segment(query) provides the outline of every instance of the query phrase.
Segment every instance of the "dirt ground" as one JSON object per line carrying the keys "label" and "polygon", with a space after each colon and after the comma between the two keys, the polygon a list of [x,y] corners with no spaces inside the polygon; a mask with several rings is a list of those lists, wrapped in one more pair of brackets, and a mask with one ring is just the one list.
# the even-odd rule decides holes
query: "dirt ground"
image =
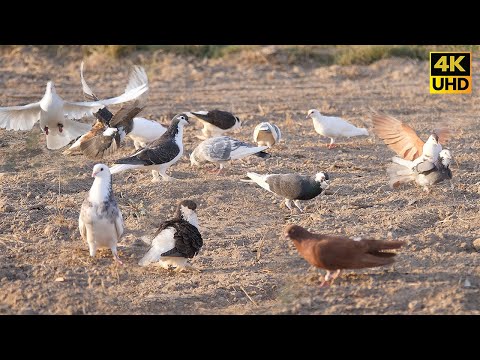
{"label": "dirt ground", "polygon": [[[32,131],[0,131],[0,314],[480,314],[480,256],[471,243],[480,236],[479,123],[479,62],[473,64],[473,93],[469,95],[429,95],[428,62],[404,59],[385,59],[368,66],[345,66],[287,65],[270,50],[223,59],[205,60],[178,57],[164,53],[134,54],[119,61],[96,54],[86,58],[85,78],[101,98],[122,94],[130,64],[143,64],[150,78],[149,104],[142,115],[167,125],[174,113],[217,108],[232,111],[246,123],[231,136],[250,141],[256,123],[269,120],[281,128],[284,139],[270,150],[272,157],[266,160],[254,157],[232,163],[223,176],[191,167],[187,157],[199,141],[200,125],[195,122],[184,129],[185,156],[169,170],[176,182],[152,183],[150,171],[131,171],[113,175],[113,188],[125,221],[126,230],[118,251],[126,266],[114,264],[110,251],[102,251],[92,260],[77,228],[80,206],[92,183],[91,170],[96,161],[46,149],[45,140],[37,124]],[[326,150],[327,139],[315,133],[311,119],[304,119],[308,109],[316,108],[326,115],[341,116],[355,124],[371,127],[367,108],[383,110],[415,127],[424,139],[440,120],[448,122],[457,134],[448,145],[455,157],[453,191],[449,182],[437,185],[429,195],[413,184],[394,190],[389,189],[385,169],[393,153],[375,136],[337,140],[339,148]],[[332,287],[319,288],[322,270],[310,268],[281,233],[287,223],[296,223],[316,232],[406,240],[406,246],[399,251],[394,266],[345,272]],[[0,106],[12,106],[38,101],[44,93],[46,82],[53,79],[62,98],[82,101],[79,76],[81,53],[73,50],[51,56],[35,48],[26,47],[0,53]],[[195,199],[204,246],[191,263],[202,273],[178,273],[153,267],[142,268],[136,264],[149,248],[139,238],[154,232],[157,225],[172,216],[177,202],[182,199]],[[306,213],[286,209],[280,199],[253,184],[238,181],[249,171],[264,173],[298,172],[308,174],[326,170],[331,176],[330,192],[306,203]],[[110,165],[115,158],[131,154],[133,143],[127,140],[119,153],[103,162]]]}

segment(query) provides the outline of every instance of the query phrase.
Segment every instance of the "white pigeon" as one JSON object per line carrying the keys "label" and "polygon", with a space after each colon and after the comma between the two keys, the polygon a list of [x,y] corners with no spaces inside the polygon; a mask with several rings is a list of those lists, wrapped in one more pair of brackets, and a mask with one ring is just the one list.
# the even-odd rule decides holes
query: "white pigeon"
{"label": "white pigeon", "polygon": [[199,251],[203,245],[203,240],[199,231],[196,210],[197,206],[196,203],[190,200],[183,200],[178,204],[175,217],[162,223],[154,235],[152,240],[147,242],[151,244],[151,248],[139,262],[139,266],[146,266],[153,263],[163,268],[168,269],[171,265],[177,271],[182,271],[188,269],[195,269],[187,263],[189,258],[193,258]]}
{"label": "white pigeon", "polygon": [[219,136],[206,139],[199,144],[193,151],[190,156],[191,165],[199,166],[204,163],[210,162],[219,164],[218,174],[222,171],[224,164],[231,160],[240,159],[250,155],[255,155],[264,158],[268,157],[271,155],[263,151],[269,147],[267,146],[257,146],[226,136]]}
{"label": "white pigeon", "polygon": [[73,102],[65,101],[57,94],[53,81],[47,83],[46,91],[41,101],[22,106],[0,107],[0,128],[4,128],[8,130],[30,130],[38,120],[39,121],[41,130],[46,134],[47,146],[48,149],[58,149],[63,147],[71,141],[89,131],[92,125],[73,120],[87,116],[91,116],[100,109],[108,105],[118,104],[135,99],[143,93],[148,90],[148,86],[144,85],[131,89],[127,92],[117,97],[108,99],[90,102]]}
{"label": "white pigeon", "polygon": [[95,178],[91,188],[82,204],[79,219],[79,228],[82,239],[88,243],[90,256],[94,257],[98,248],[107,248],[111,250],[115,260],[121,264],[123,263],[119,258],[117,252],[117,245],[124,231],[123,217],[114,197],[112,187],[112,178],[108,166],[101,164],[96,164],[93,168],[92,177]]}
{"label": "white pigeon", "polygon": [[369,134],[366,128],[358,128],[341,118],[337,117],[327,116],[323,116],[318,110],[314,109],[310,109],[307,114],[306,118],[312,118],[314,126],[316,132],[322,135],[331,139],[330,144],[326,145],[330,149],[336,146],[334,143],[336,137],[346,137],[359,136],[363,135],[368,136]]}
{"label": "white pigeon", "polygon": [[[140,117],[134,117],[126,122],[117,126],[121,142],[126,135],[134,141],[135,150],[143,147],[157,139],[165,133],[167,128],[155,121]],[[127,85],[124,92],[130,91],[141,86],[148,86],[148,78],[145,70],[142,66],[134,66]],[[87,100],[94,101],[99,100],[90,87],[86,82],[83,74],[84,62],[82,62],[80,72],[81,77],[82,89]],[[144,107],[148,96],[148,91],[146,91],[137,99],[138,103],[138,107]]]}
{"label": "white pigeon", "polygon": [[260,146],[266,146],[271,147],[276,143],[280,142],[281,138],[281,132],[279,128],[275,124],[271,124],[268,122],[262,122],[255,127],[253,135],[253,140]]}

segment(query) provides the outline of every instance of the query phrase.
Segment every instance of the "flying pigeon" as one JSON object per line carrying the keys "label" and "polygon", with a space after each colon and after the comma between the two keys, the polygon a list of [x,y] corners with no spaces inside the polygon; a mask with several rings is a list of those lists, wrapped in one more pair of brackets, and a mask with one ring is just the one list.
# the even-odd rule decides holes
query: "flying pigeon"
{"label": "flying pigeon", "polygon": [[336,146],[334,143],[336,137],[346,137],[359,136],[363,135],[368,136],[369,134],[366,128],[358,128],[341,118],[337,117],[325,116],[321,115],[319,111],[315,109],[310,109],[307,114],[306,118],[311,118],[316,132],[322,135],[331,139],[330,143],[326,146],[330,149]]}
{"label": "flying pigeon", "polygon": [[400,184],[414,181],[418,185],[422,187],[425,191],[430,192],[430,186],[446,180],[452,180],[452,173],[449,167],[452,160],[452,156],[450,150],[444,149],[440,151],[437,161],[433,162],[426,160],[412,167],[413,162],[396,157],[392,159],[393,163],[388,166],[387,171],[390,179],[389,184],[391,188],[397,188]]}
{"label": "flying pigeon", "polygon": [[106,107],[94,114],[97,119],[96,123],[92,126],[91,130],[82,136],[63,153],[70,154],[76,151],[80,151],[89,158],[94,159],[101,159],[105,156],[113,154],[120,146],[121,142],[124,138],[126,133],[132,124],[132,119],[144,109],[138,106],[138,100],[132,105],[124,105],[114,116]]}
{"label": "flying pigeon", "polygon": [[[395,262],[394,257],[397,254],[390,252],[385,252],[384,250],[398,249],[404,245],[404,241],[393,241],[355,238],[351,239],[343,236],[336,236],[321,234],[315,234],[297,225],[290,224],[285,227],[284,232],[286,237],[292,240],[296,248],[302,257],[310,264],[318,268],[327,270],[324,280],[320,286],[331,285],[343,269],[356,269],[389,265]],[[336,271],[332,276],[331,271]]]}
{"label": "flying pigeon", "polygon": [[132,155],[128,157],[119,159],[114,162],[115,165],[110,168],[111,173],[115,174],[128,169],[133,169],[148,168],[152,170],[153,177],[152,182],[156,182],[160,181],[160,174],[164,181],[172,181],[174,178],[166,174],[167,169],[178,161],[183,154],[183,126],[190,123],[186,114],[178,114],[173,118],[169,127],[165,133],[158,139],[149,144]]}
{"label": "flying pigeon", "polygon": [[[116,124],[117,128],[122,140],[126,136],[130,137],[134,142],[135,149],[143,148],[149,143],[159,138],[166,130],[166,128],[158,122],[154,121],[134,115],[136,117],[128,117]],[[126,92],[132,89],[145,84],[148,85],[148,78],[144,68],[139,65],[134,66],[125,90]],[[87,100],[97,100],[97,97],[84,79],[83,70],[84,64],[82,61],[80,71],[81,75],[82,89]],[[137,100],[138,102],[137,107],[141,108],[145,107],[148,91],[141,95]]]}
{"label": "flying pigeon", "polygon": [[266,122],[262,122],[255,127],[253,136],[253,140],[260,146],[266,146],[270,147],[281,140],[281,133],[280,129],[276,125]]}
{"label": "flying pigeon", "polygon": [[82,204],[79,217],[79,228],[82,239],[88,243],[90,256],[95,257],[97,249],[102,248],[107,248],[111,249],[114,259],[122,265],[117,253],[117,245],[124,231],[124,227],[122,215],[113,194],[112,185],[112,178],[108,166],[101,164],[96,164],[93,168],[92,177],[95,178],[91,188]]}
{"label": "flying pigeon", "polygon": [[422,141],[411,127],[399,120],[391,116],[377,112],[372,110],[372,114],[373,132],[384,141],[386,145],[401,157],[402,159],[412,161],[412,168],[421,162],[428,161],[434,163],[438,160],[438,156],[442,149],[441,143],[445,143],[451,136],[451,132],[448,128],[444,126],[434,130],[426,142]]}
{"label": "flying pigeon", "polygon": [[196,270],[186,262],[191,258],[197,255],[203,245],[203,240],[198,227],[198,220],[196,212],[197,204],[190,200],[183,200],[178,204],[175,216],[173,219],[163,222],[153,236],[151,242],[151,248],[139,262],[139,266],[146,266],[152,263],[161,267],[167,269],[171,266],[177,271],[182,271],[188,269]]}
{"label": "flying pigeon", "polygon": [[232,114],[232,113],[215,109],[216,110],[206,111],[190,112],[186,114],[191,117],[196,117],[204,126],[202,130],[203,140],[209,137],[222,136],[226,131],[234,130],[241,127],[241,123],[240,119]]}
{"label": "flying pigeon", "polygon": [[303,213],[303,209],[300,204],[300,200],[309,200],[314,198],[320,194],[329,187],[329,181],[330,179],[328,173],[320,172],[313,176],[307,176],[296,174],[279,174],[261,175],[254,172],[248,172],[247,175],[251,180],[240,180],[247,182],[254,182],[263,188],[277,195],[285,198],[285,205],[292,211],[292,201],[299,210]]}
{"label": "flying pigeon", "polygon": [[0,128],[4,128],[8,130],[30,130],[38,120],[39,121],[41,130],[46,134],[47,149],[58,149],[63,147],[73,140],[89,131],[92,125],[72,120],[73,119],[79,119],[85,116],[93,116],[93,114],[106,106],[133,100],[148,90],[148,86],[144,85],[131,89],[118,97],[102,100],[86,102],[71,102],[65,101],[57,94],[53,81],[47,83],[46,91],[42,99],[38,102],[22,106],[0,107]]}
{"label": "flying pigeon", "polygon": [[219,164],[219,169],[217,173],[221,172],[225,163],[231,160],[240,159],[250,155],[255,155],[264,158],[268,157],[271,155],[263,151],[269,147],[267,146],[257,146],[226,136],[219,136],[206,139],[199,144],[193,151],[190,156],[191,165],[199,166],[204,163],[209,162]]}

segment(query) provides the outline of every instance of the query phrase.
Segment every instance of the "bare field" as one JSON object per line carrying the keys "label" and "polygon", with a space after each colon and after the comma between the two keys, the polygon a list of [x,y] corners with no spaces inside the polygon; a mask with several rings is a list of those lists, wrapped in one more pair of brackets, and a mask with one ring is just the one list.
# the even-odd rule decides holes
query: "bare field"
{"label": "bare field", "polygon": [[[176,182],[152,183],[150,171],[124,172],[113,176],[114,192],[124,216],[126,230],[118,251],[126,266],[114,264],[110,251],[102,251],[92,260],[77,228],[80,205],[92,183],[91,170],[95,162],[80,156],[68,156],[46,149],[44,138],[37,124],[32,131],[0,131],[0,314],[480,314],[480,256],[471,243],[480,236],[479,119],[479,62],[474,62],[472,95],[429,95],[428,62],[400,59],[382,60],[368,66],[290,66],[260,54],[211,60],[201,60],[160,53],[148,54],[137,53],[118,61],[95,54],[86,59],[86,79],[101,98],[122,94],[131,64],[144,64],[150,80],[149,105],[141,115],[167,124],[173,115],[185,111],[217,108],[235,112],[246,124],[231,136],[250,141],[256,123],[269,120],[282,128],[283,142],[269,150],[273,156],[265,161],[254,157],[232,163],[223,176],[212,174],[203,169],[190,167],[188,156],[198,142],[199,123],[185,127],[185,156],[169,170]],[[390,190],[385,169],[393,153],[375,136],[337,140],[338,149],[326,150],[328,139],[320,137],[305,116],[309,108],[318,108],[323,114],[341,116],[355,124],[370,127],[368,107],[384,111],[412,125],[425,140],[438,121],[448,121],[457,134],[448,145],[453,154],[453,191],[448,182],[441,183],[429,194],[412,185]],[[281,233],[286,223],[296,223],[316,232],[406,240],[406,246],[400,250],[395,266],[345,272],[330,288],[319,288],[321,271],[310,268]],[[53,79],[62,98],[82,101],[79,71],[81,55],[73,52],[60,56],[48,56],[31,47],[0,55],[0,106],[21,105],[41,99],[47,81]],[[192,263],[202,273],[177,273],[152,267],[142,268],[136,264],[148,248],[139,237],[154,233],[156,225],[172,216],[177,201],[188,198],[196,201],[204,246]],[[255,185],[238,181],[247,171],[274,173],[327,171],[331,176],[330,192],[307,203],[306,213],[290,212],[279,199]],[[114,157],[103,160],[106,164],[133,151],[131,140]]]}

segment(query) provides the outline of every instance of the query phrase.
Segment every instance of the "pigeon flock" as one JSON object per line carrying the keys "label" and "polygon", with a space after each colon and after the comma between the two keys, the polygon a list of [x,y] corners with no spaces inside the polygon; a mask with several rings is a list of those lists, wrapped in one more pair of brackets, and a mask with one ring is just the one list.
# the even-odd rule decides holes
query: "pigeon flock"
{"label": "pigeon flock", "polygon": [[[92,170],[93,183],[80,207],[78,226],[81,237],[87,244],[90,256],[94,258],[98,248],[110,249],[117,264],[123,265],[116,248],[125,231],[122,213],[115,199],[113,181],[115,174],[128,170],[151,169],[153,182],[172,181],[176,179],[167,174],[167,170],[181,159],[187,150],[192,167],[210,163],[219,175],[226,164],[252,155],[264,159],[273,157],[267,150],[282,140],[282,133],[277,125],[264,121],[255,126],[252,144],[225,135],[242,127],[242,121],[232,113],[216,109],[205,111],[183,111],[174,116],[167,129],[156,121],[137,117],[148,104],[148,81],[146,71],[140,66],[133,66],[124,94],[103,100],[97,97],[85,80],[83,61],[80,68],[81,83],[86,102],[72,102],[64,100],[57,94],[53,82],[48,82],[45,94],[40,101],[26,105],[0,107],[0,127],[9,130],[31,130],[37,121],[45,135],[47,148],[54,151],[70,145],[62,154],[68,155],[79,152],[88,158],[98,160],[112,155],[125,144],[125,136],[133,141],[135,149],[130,156],[116,159],[111,164],[97,163]],[[425,143],[409,125],[391,116],[371,109],[372,132],[382,140],[395,154],[386,170],[391,188],[396,190],[401,184],[414,183],[427,191],[440,182],[452,179],[452,172],[449,167],[453,158],[451,152],[443,147],[452,134],[446,126],[434,129]],[[394,262],[395,253],[387,251],[398,249],[405,244],[401,241],[353,238],[313,233],[297,225],[291,224],[285,227],[284,236],[292,241],[299,254],[311,265],[327,271],[321,286],[330,285],[344,269],[356,269],[390,265]],[[199,254],[204,243],[198,223],[197,204],[188,198],[178,201],[176,213],[172,218],[161,223],[153,235],[141,237],[151,248],[138,262],[139,266],[155,265],[167,269],[200,271],[190,266],[188,261]],[[238,181],[253,183],[283,199],[286,207],[291,211],[306,212],[299,201],[311,201],[330,187],[331,176],[323,170],[313,174],[288,173],[260,174],[251,171]],[[371,135],[366,128],[359,128],[339,117],[325,116],[315,109],[310,109],[305,116],[313,120],[313,130],[322,136],[330,139],[329,149],[335,147],[337,138]],[[202,134],[197,136],[201,140],[194,149],[184,149],[183,128],[191,123],[194,118],[203,125]],[[123,104],[116,113],[112,113],[106,106]],[[94,118],[93,124],[87,121]]]}

